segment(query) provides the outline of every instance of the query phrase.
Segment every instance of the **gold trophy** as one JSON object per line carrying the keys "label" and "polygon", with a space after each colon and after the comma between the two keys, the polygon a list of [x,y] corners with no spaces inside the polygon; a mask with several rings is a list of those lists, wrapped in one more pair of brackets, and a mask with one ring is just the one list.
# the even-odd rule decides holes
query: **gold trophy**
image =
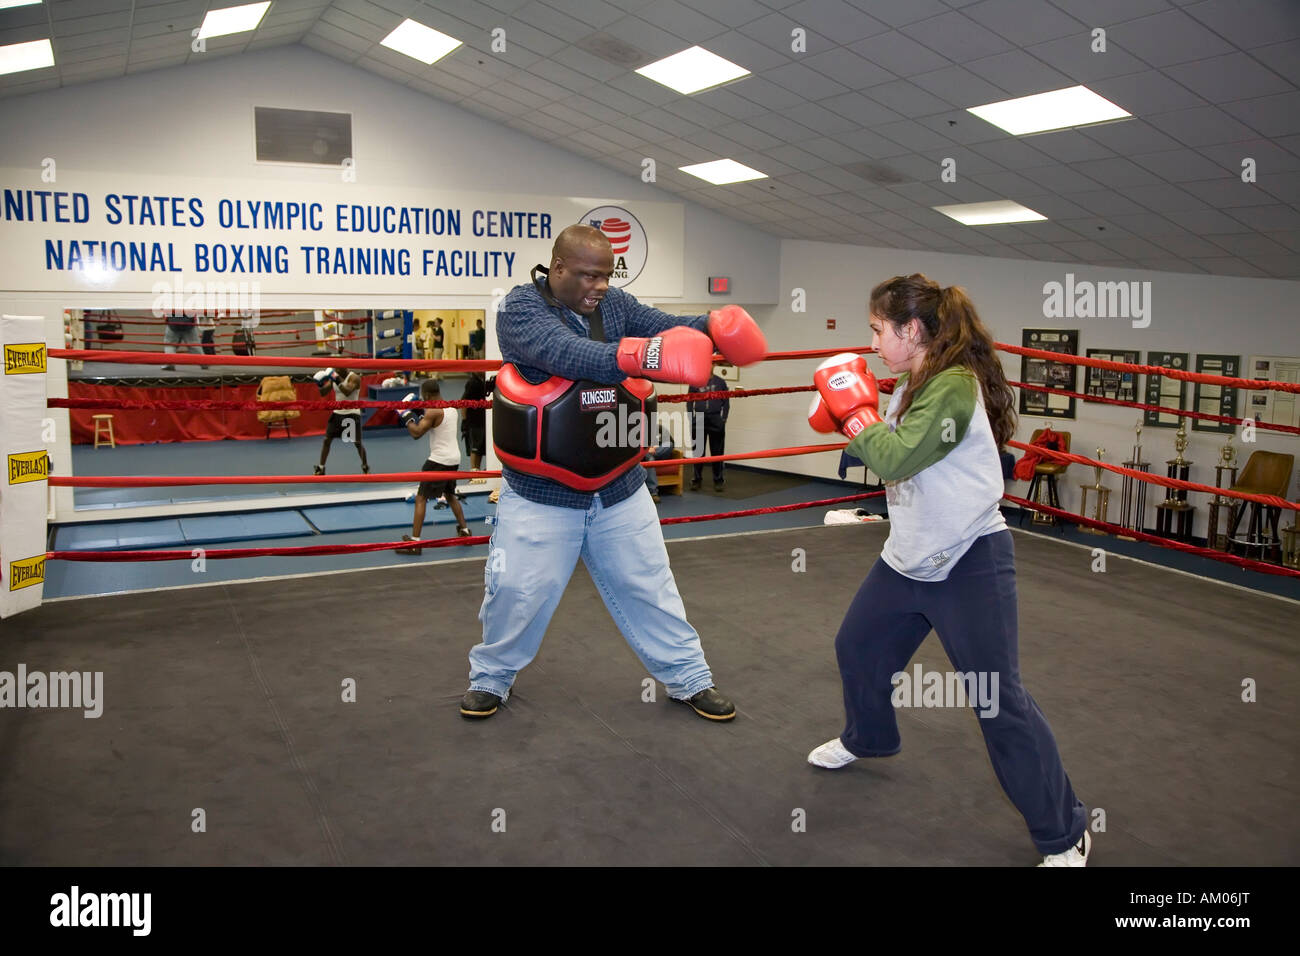
{"label": "gold trophy", "polygon": [[[1158,515],[1157,528],[1160,535],[1184,541],[1190,541],[1194,509],[1187,499],[1188,489],[1167,488],[1167,498],[1157,506]],[[1180,415],[1178,428],[1175,438],[1176,459],[1166,461],[1168,478],[1188,482],[1190,466],[1194,463],[1182,457],[1188,445],[1186,419]]]}
{"label": "gold trophy", "polygon": [[[1092,517],[1095,521],[1106,523],[1111,489],[1101,484],[1102,467],[1096,464],[1093,468],[1095,475],[1094,484],[1090,486],[1080,483],[1081,499],[1080,512],[1086,515],[1088,502],[1088,494],[1091,490],[1097,494]],[[1106,534],[1105,530],[1081,526],[1080,531],[1095,534]],[[1105,448],[1096,448],[1097,461],[1101,461],[1105,453]]]}
{"label": "gold trophy", "polygon": [[[1133,530],[1141,530],[1144,524],[1147,483],[1126,474],[1121,479],[1121,524],[1126,528]],[[1144,420],[1139,418],[1136,427],[1136,441],[1132,451],[1131,460],[1123,462],[1124,467],[1145,473],[1151,465],[1142,458],[1141,434]],[[1128,540],[1136,540],[1122,535]]]}
{"label": "gold trophy", "polygon": [[[1210,502],[1207,533],[1207,546],[1215,550],[1228,551],[1227,535],[1219,533],[1221,525],[1225,530],[1232,526],[1237,501],[1217,493]],[[1229,438],[1221,449],[1219,462],[1215,465],[1216,477],[1216,487],[1229,488],[1236,483],[1238,471],[1237,462],[1237,451]],[[1226,486],[1223,479],[1225,471],[1229,473]],[[1221,515],[1225,511],[1227,516],[1221,521]]]}

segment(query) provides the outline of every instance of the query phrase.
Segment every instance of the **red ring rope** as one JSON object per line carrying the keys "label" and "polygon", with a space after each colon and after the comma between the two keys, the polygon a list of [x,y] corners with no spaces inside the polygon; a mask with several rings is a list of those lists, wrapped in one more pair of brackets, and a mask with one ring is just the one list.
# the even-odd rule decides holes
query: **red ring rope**
{"label": "red ring rope", "polygon": [[1271,574],[1290,577],[1300,577],[1300,571],[1236,556],[1108,523],[1102,522],[1046,505],[1009,495],[1004,495],[1004,500],[1010,501],[1023,507],[1051,514],[1074,523],[1110,532],[1119,536],[1134,538],[1175,550]]}

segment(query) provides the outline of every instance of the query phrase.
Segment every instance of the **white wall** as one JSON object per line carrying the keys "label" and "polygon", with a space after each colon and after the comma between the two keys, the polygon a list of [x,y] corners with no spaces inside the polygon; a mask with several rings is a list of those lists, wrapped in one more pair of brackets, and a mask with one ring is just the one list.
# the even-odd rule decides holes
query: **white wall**
{"label": "white wall", "polygon": [[[1023,327],[1080,329],[1080,355],[1090,348],[1138,349],[1144,362],[1148,350],[1205,353],[1300,355],[1300,282],[1099,269],[1085,266],[925,253],[788,240],[782,244],[781,301],[763,320],[772,351],[870,345],[866,302],[873,285],[894,275],[922,272],[941,284],[964,286],[996,341],[1020,346]],[[1152,309],[1150,327],[1138,329],[1127,319],[1044,319],[1044,283],[1063,282],[1068,271],[1081,281],[1151,281]],[[754,398],[734,405],[728,432],[728,447],[773,447],[815,443],[822,439],[806,425],[807,395]],[[1073,451],[1093,457],[1096,447],[1105,447],[1107,461],[1123,462],[1131,452],[1139,410],[1077,402],[1077,420],[1054,420],[1053,428],[1072,431]],[[742,371],[741,388],[810,382],[815,361],[771,363]],[[1213,485],[1219,451],[1227,436],[1190,430],[1186,458],[1194,462],[1190,480]],[[1162,476],[1166,460],[1174,457],[1174,429],[1143,428],[1144,456]],[[1258,430],[1254,446],[1234,438],[1242,466],[1250,450],[1262,449],[1300,455],[1299,437]],[[838,453],[773,462],[771,467],[822,477],[837,477]],[[1077,511],[1080,481],[1092,482],[1092,470],[1073,465],[1061,486],[1064,507]],[[1015,438],[1024,441],[1045,419],[1023,417]],[[1003,353],[1003,365],[1010,379],[1020,380],[1020,357]],[[1110,516],[1118,519],[1120,477],[1113,475],[1103,481],[1113,488]],[[806,290],[807,312],[792,312],[792,289]],[[1196,534],[1204,534],[1206,516],[1203,495],[1197,502]],[[874,356],[868,362],[878,376],[891,375]],[[1149,492],[1148,523],[1155,525],[1153,493]],[[1023,496],[1028,484],[1014,482],[1008,489]],[[834,332],[826,329],[826,318],[838,320]]]}

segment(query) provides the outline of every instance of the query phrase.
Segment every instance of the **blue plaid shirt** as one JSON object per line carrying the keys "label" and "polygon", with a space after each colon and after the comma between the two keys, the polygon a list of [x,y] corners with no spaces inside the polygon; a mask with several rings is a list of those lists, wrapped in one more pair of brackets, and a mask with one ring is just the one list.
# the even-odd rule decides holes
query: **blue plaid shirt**
{"label": "blue plaid shirt", "polygon": [[[591,341],[588,319],[561,305],[550,306],[532,282],[515,286],[502,302],[497,314],[497,336],[504,362],[513,363],[526,380],[537,385],[553,374],[569,380],[587,379],[604,384],[616,384],[629,377],[616,365],[617,341],[625,336],[650,337],[676,326],[688,326],[707,333],[708,316],[674,316],[640,303],[631,295],[611,285],[600,304],[605,342]],[[586,510],[591,505],[594,495],[599,494],[605,507],[625,500],[646,484],[642,468],[635,467],[594,492],[578,492],[552,480],[519,472],[503,465],[502,470],[512,489],[526,499],[542,504]]]}

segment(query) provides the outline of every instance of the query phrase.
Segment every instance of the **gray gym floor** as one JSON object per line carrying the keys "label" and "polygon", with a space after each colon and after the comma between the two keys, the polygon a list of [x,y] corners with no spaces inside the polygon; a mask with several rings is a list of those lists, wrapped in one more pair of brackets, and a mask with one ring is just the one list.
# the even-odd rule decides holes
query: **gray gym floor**
{"label": "gray gym floor", "polygon": [[[577,570],[537,660],[521,674],[509,704],[489,721],[469,722],[458,716],[482,593],[483,559],[54,603],[4,622],[4,669],[104,671],[104,712],[97,720],[71,710],[6,709],[0,713],[0,865],[534,865],[1031,865],[1039,861],[1018,814],[1000,791],[970,709],[902,709],[903,753],[829,772],[807,765],[806,753],[841,730],[843,714],[832,642],[845,608],[883,543],[887,525],[794,529],[668,543],[676,578],[720,686],[741,711],[730,725],[705,721],[655,688],[655,702],[642,702],[644,672],[619,635],[584,570]],[[1017,532],[1023,679],[1052,725],[1080,799],[1105,813],[1090,865],[1296,865],[1298,703],[1297,604],[1110,555],[1105,573],[1093,573],[1087,548]],[[951,669],[933,634],[914,658],[928,670]],[[1246,677],[1257,682],[1258,703],[1240,699]],[[356,681],[356,703],[341,702],[342,683]],[[806,572],[792,571],[796,547],[806,550]],[[191,821],[201,807],[207,832],[192,832]],[[807,831],[791,827],[802,810]]]}

